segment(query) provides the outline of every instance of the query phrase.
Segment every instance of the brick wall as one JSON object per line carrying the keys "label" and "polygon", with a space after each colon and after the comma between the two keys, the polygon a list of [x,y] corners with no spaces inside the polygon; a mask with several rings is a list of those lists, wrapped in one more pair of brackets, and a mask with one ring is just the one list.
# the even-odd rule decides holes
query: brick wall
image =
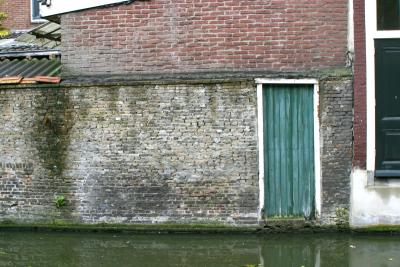
{"label": "brick wall", "polygon": [[365,168],[366,164],[366,71],[365,38],[365,15],[364,0],[354,0],[354,10],[355,50],[354,73],[354,165],[358,167]]}
{"label": "brick wall", "polygon": [[0,10],[7,13],[9,17],[3,22],[4,26],[11,30],[24,30],[34,28],[40,24],[31,22],[31,17],[30,0],[4,0],[0,2]]}
{"label": "brick wall", "polygon": [[[225,82],[156,82],[132,85],[48,88],[0,89],[0,208],[0,220],[12,220],[22,222],[51,222],[55,219],[83,223],[116,222],[120,223],[183,222],[217,222],[229,224],[257,224],[259,204],[256,87],[251,79]],[[352,153],[352,81],[348,76],[321,80],[320,87],[321,156],[322,180],[322,223],[336,224],[338,208],[349,208],[349,181]],[[59,195],[66,196],[67,206],[60,209],[55,208],[54,198]]]}
{"label": "brick wall", "polygon": [[119,74],[138,72],[144,73],[165,72],[178,72],[206,70],[271,70],[278,71],[319,69],[344,66],[347,42],[347,0],[336,1],[328,0],[311,1],[307,0],[286,1],[280,0],[248,0],[244,1],[230,0],[219,1],[213,0],[152,0],[150,1],[136,1],[128,5],[100,8],[62,15],[62,48],[64,71],[70,74],[102,74],[106,73]]}
{"label": "brick wall", "polygon": [[322,149],[321,153],[322,183],[322,221],[328,224],[343,223],[349,218],[340,218],[339,213],[344,210],[349,211],[350,203],[350,174],[352,166],[353,148],[352,138],[353,134],[353,83],[351,79],[328,79],[320,83],[321,88],[320,93],[321,131]]}
{"label": "brick wall", "polygon": [[[100,222],[137,223],[147,223],[169,221],[187,222],[256,223],[258,204],[258,183],[256,117],[256,92],[254,86],[248,83],[204,85],[166,85],[77,88],[17,90],[0,90],[0,189],[0,220],[9,219],[19,221],[51,221],[58,218],[69,221],[92,223]],[[54,198],[58,195],[65,196],[68,202],[67,206],[59,210],[55,207]]]}

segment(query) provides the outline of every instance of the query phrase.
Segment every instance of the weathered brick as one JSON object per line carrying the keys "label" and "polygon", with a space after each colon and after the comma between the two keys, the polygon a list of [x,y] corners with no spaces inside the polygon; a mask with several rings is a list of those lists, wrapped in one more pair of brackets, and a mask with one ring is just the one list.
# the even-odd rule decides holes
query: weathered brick
{"label": "weathered brick", "polygon": [[338,222],[337,214],[340,209],[344,209],[348,211],[350,206],[350,174],[352,166],[353,148],[352,138],[353,134],[353,97],[352,80],[347,80],[340,82],[336,80],[327,80],[320,83],[321,89],[320,93],[321,131],[320,135],[322,142],[321,160],[322,192],[322,222],[326,224],[334,224]]}
{"label": "weathered brick", "polygon": [[[253,84],[239,84],[187,85],[99,87],[62,89],[2,90],[0,96],[0,129],[2,133],[0,140],[0,206],[2,211],[0,219],[11,219],[19,221],[50,221],[56,218],[86,223],[97,222],[144,223],[169,221],[182,222],[215,222],[226,223],[257,222],[258,190],[257,144],[256,133],[256,94]],[[65,196],[68,202],[67,206],[58,211],[54,204],[54,198],[57,194]]]}
{"label": "weathered brick", "polygon": [[[167,221],[183,223],[216,222],[228,224],[256,224],[258,220],[259,199],[256,88],[254,83],[245,81],[195,83],[173,82],[160,84],[77,87],[0,89],[0,220],[13,220],[21,222],[51,221],[58,219],[81,223],[117,222],[122,223],[154,223]],[[329,224],[337,223],[337,209],[349,209],[349,182],[352,154],[352,79],[340,77],[320,80],[320,96],[322,200],[322,223]],[[57,210],[53,198],[61,194],[67,198],[67,206]]]}
{"label": "weathered brick", "polygon": [[367,128],[366,119],[366,70],[365,25],[365,12],[364,1],[360,0],[354,0],[354,37],[355,53],[356,55],[354,61],[354,166],[357,167],[365,168],[366,164],[366,126]]}
{"label": "weathered brick", "polygon": [[4,22],[4,26],[11,30],[25,30],[33,28],[41,24],[39,23],[31,23],[31,13],[30,0],[5,0],[0,2],[0,10],[8,14],[8,18]]}
{"label": "weathered brick", "polygon": [[212,0],[158,0],[156,1],[135,1],[131,4],[104,8],[98,8],[62,15],[62,58],[65,73],[82,75],[111,73],[115,74],[138,73],[212,71],[221,70],[262,70],[285,71],[318,69],[345,66],[347,43],[347,1],[332,1],[328,0],[318,1],[288,1],[274,0],[238,1],[226,0],[216,2]]}

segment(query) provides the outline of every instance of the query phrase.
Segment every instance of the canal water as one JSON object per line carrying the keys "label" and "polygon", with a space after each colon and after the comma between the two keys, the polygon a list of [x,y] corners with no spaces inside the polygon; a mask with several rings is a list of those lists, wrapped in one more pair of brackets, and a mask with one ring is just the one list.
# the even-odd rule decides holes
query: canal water
{"label": "canal water", "polygon": [[308,234],[240,235],[135,235],[128,234],[89,233],[62,233],[0,232],[0,266],[113,266],[163,267],[174,266],[213,266],[217,267],[228,266],[240,267],[245,266],[291,266],[295,267],[338,266],[366,267],[371,266],[400,266],[400,237],[392,236],[369,236],[334,234]]}

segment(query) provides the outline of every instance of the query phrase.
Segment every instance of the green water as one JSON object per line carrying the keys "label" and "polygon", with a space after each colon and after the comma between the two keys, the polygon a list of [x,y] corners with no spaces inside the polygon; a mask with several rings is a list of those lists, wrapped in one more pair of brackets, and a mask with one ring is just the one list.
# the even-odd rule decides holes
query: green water
{"label": "green water", "polygon": [[400,237],[386,236],[357,236],[328,234],[312,235],[287,234],[271,235],[150,235],[62,233],[0,232],[0,266],[128,266],[217,266],[291,266],[295,267],[322,266],[400,266]]}

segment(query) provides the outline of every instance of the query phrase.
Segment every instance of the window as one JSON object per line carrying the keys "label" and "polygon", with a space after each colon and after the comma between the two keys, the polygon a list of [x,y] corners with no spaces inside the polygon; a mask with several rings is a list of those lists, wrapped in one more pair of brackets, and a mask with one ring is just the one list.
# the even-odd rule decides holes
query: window
{"label": "window", "polygon": [[43,20],[40,16],[40,11],[39,7],[40,3],[38,0],[31,0],[31,18],[32,22],[37,22],[35,21],[42,22]]}
{"label": "window", "polygon": [[400,4],[398,0],[378,0],[377,3],[377,29],[380,30],[399,30],[400,28],[400,9],[399,4]]}

